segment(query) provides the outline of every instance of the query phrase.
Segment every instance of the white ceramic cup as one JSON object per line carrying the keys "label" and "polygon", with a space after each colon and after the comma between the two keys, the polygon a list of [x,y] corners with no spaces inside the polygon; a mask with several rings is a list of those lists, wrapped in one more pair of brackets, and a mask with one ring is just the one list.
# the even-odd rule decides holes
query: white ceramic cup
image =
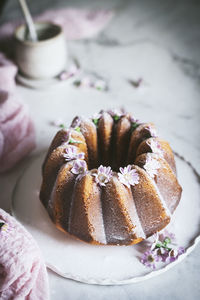
{"label": "white ceramic cup", "polygon": [[26,76],[31,78],[38,79],[44,79],[51,78],[56,76],[66,68],[67,57],[67,53],[66,42],[62,29],[59,25],[54,24],[44,22],[46,23],[35,23],[37,33],[39,37],[39,40],[35,42],[26,39],[26,26],[22,25],[17,28],[14,34],[15,42],[15,59],[20,71]]}

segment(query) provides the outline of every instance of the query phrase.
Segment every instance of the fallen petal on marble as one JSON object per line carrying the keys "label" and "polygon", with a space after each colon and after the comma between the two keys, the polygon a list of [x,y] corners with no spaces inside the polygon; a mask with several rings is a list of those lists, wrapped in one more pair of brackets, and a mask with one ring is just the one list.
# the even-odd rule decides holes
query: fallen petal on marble
{"label": "fallen petal on marble", "polygon": [[143,83],[143,79],[141,78],[136,79],[138,80],[128,79],[128,82],[135,88],[139,88]]}

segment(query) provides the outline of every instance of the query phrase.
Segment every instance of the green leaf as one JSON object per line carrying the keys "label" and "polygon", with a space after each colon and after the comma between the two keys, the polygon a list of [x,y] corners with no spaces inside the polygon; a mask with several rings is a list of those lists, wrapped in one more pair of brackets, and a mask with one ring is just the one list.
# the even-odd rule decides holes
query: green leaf
{"label": "green leaf", "polygon": [[97,126],[99,121],[99,119],[94,119],[92,120],[95,125]]}
{"label": "green leaf", "polygon": [[69,144],[75,143],[79,144],[83,143],[81,141],[77,141],[73,139],[70,139],[69,142]]}
{"label": "green leaf", "polygon": [[115,115],[114,117],[113,115],[114,121],[117,121],[121,118],[119,116]]}
{"label": "green leaf", "polygon": [[171,239],[168,237],[166,237],[163,242],[165,245],[166,245],[170,243],[171,243]]}
{"label": "green leaf", "polygon": [[81,132],[81,131],[80,127],[76,127],[75,129],[77,132]]}
{"label": "green leaf", "polygon": [[65,125],[64,124],[60,124],[59,127],[64,129],[65,127]]}
{"label": "green leaf", "polygon": [[102,87],[96,87],[97,90],[102,91],[103,90]]}
{"label": "green leaf", "polygon": [[132,128],[133,130],[137,128],[139,125],[138,123],[132,123]]}
{"label": "green leaf", "polygon": [[162,247],[162,243],[158,242],[156,245],[156,248],[161,248]]}

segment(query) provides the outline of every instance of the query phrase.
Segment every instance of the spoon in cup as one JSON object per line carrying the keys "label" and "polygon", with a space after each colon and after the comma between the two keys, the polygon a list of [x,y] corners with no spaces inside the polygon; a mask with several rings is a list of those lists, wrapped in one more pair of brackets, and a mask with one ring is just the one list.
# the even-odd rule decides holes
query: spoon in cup
{"label": "spoon in cup", "polygon": [[26,38],[34,42],[38,41],[38,38],[34,23],[28,7],[26,1],[27,0],[19,0],[20,5],[27,25],[27,31]]}

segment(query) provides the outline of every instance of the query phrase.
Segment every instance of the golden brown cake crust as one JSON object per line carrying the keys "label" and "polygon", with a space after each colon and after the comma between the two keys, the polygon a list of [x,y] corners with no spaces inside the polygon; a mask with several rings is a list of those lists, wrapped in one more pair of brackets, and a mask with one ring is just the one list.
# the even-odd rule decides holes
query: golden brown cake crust
{"label": "golden brown cake crust", "polygon": [[155,153],[154,150],[153,151],[150,145],[152,141],[158,143],[163,154],[164,159],[168,162],[175,174],[176,174],[176,167],[173,153],[171,148],[168,142],[164,140],[157,137],[151,137],[151,138],[144,140],[139,146],[137,150],[137,155],[135,156],[138,156],[143,153],[151,152]]}
{"label": "golden brown cake crust", "polygon": [[119,167],[124,167],[126,164],[125,160],[123,159],[128,156],[127,155],[130,137],[131,131],[131,123],[128,116],[124,116],[117,122],[116,129],[116,135],[114,148],[115,150],[115,157],[116,169],[119,169]]}
{"label": "golden brown cake crust", "polygon": [[65,230],[68,231],[69,215],[71,204],[71,200],[74,188],[74,187],[76,176],[71,172],[72,164],[73,163],[69,162],[61,167],[60,171],[59,171],[55,185],[52,191],[51,198],[54,222],[55,222],[56,226],[61,227]]}
{"label": "golden brown cake crust", "polygon": [[137,150],[139,146],[142,142],[152,136],[148,128],[151,128],[155,130],[155,125],[152,123],[143,123],[139,125],[138,126],[134,131],[133,129],[130,139],[129,147],[128,152],[127,164],[131,164],[135,162]]}
{"label": "golden brown cake crust", "polygon": [[81,179],[76,182],[72,198],[72,202],[70,212],[69,229],[69,233],[70,233],[85,241],[97,244],[106,244],[106,240],[105,235],[103,223],[101,204],[101,191],[97,185],[94,181],[94,177],[88,174]]}
{"label": "golden brown cake crust", "polygon": [[43,165],[43,179],[40,192],[40,198],[57,228],[64,232],[68,233],[85,242],[100,245],[129,245],[138,243],[165,227],[170,221],[171,216],[180,201],[182,189],[178,182],[176,175],[176,167],[173,153],[168,142],[158,137],[153,123],[142,123],[132,118],[130,114],[102,111],[94,118],[75,118],[70,128],[61,130],[57,133],[50,146]]}
{"label": "golden brown cake crust", "polygon": [[131,188],[133,197],[136,207],[138,215],[142,225],[142,227],[147,237],[151,235],[165,227],[170,221],[170,214],[166,209],[162,200],[151,179],[146,172],[137,166],[135,168],[140,177],[140,181],[137,186],[137,190],[133,187]]}
{"label": "golden brown cake crust", "polygon": [[135,164],[141,167],[142,168],[144,168],[148,156],[149,156],[153,159],[157,160],[159,164],[159,169],[158,167],[157,173],[154,178],[155,183],[165,202],[167,206],[171,213],[173,213],[179,203],[181,195],[182,189],[178,182],[177,178],[174,173],[170,166],[165,159],[164,159],[156,154],[152,153],[145,153],[138,156],[135,162]]}
{"label": "golden brown cake crust", "polygon": [[142,238],[136,235],[136,225],[134,226],[131,219],[129,207],[131,206],[132,196],[120,182],[115,174],[105,188],[102,189],[102,204],[104,223],[106,235],[107,243],[112,245],[119,244],[128,245],[140,240],[141,242]]}
{"label": "golden brown cake crust", "polygon": [[89,168],[93,168],[97,166],[98,164],[98,146],[97,129],[93,122],[88,118],[81,118],[79,126],[80,128],[80,130],[86,141],[88,149],[89,163]]}
{"label": "golden brown cake crust", "polygon": [[114,122],[112,117],[107,112],[103,112],[102,115],[99,120],[98,125],[98,137],[99,141],[100,157],[101,163],[106,166],[108,166],[110,162],[111,158],[111,146],[112,133]]}

